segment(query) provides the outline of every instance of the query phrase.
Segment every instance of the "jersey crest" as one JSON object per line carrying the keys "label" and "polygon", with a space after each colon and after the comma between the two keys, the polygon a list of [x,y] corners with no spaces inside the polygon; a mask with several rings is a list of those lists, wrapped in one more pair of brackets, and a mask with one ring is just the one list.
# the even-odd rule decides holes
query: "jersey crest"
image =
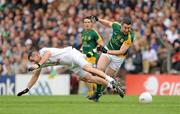
{"label": "jersey crest", "polygon": [[123,43],[124,41],[124,39],[120,39],[120,42]]}

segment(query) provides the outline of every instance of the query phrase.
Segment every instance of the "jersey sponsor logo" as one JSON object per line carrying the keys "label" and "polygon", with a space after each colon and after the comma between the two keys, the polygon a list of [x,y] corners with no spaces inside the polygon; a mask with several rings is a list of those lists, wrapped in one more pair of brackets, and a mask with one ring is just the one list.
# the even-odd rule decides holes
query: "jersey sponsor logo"
{"label": "jersey sponsor logo", "polygon": [[91,41],[91,36],[86,36],[82,37],[83,39],[83,45],[85,45],[89,44],[90,39]]}
{"label": "jersey sponsor logo", "polygon": [[83,39],[83,41],[90,41],[91,40],[91,36],[84,36]]}
{"label": "jersey sponsor logo", "polygon": [[120,39],[120,42],[123,43],[124,41],[124,39]]}
{"label": "jersey sponsor logo", "polygon": [[[113,43],[117,45],[118,46],[122,44],[120,43],[122,43],[120,38],[116,37],[118,38],[115,37],[113,41]],[[123,38],[122,40],[124,41]]]}
{"label": "jersey sponsor logo", "polygon": [[122,35],[119,35],[115,36],[115,42],[119,42],[119,40],[122,44],[124,41],[124,39],[120,36]]}

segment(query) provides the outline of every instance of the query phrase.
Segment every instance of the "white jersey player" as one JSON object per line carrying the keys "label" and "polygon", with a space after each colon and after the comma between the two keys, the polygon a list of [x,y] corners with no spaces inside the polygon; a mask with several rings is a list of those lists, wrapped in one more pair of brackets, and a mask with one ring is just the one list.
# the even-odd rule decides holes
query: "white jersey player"
{"label": "white jersey player", "polygon": [[[65,47],[67,48],[42,48],[42,49],[38,51],[40,52],[34,51],[30,53],[29,53],[28,57],[29,61],[35,63],[29,68],[29,72],[30,71],[36,70],[35,71],[31,79],[27,85],[27,88],[24,90],[18,93],[18,96],[20,96],[28,92],[29,90],[35,83],[37,81],[40,74],[41,68],[46,67],[50,65],[56,65],[58,64],[74,66],[74,69],[72,70],[77,71],[74,73],[77,73],[80,77],[80,79],[86,82],[92,83],[101,84],[108,87],[112,88],[114,87],[121,96],[124,95],[123,92],[117,84],[115,80],[101,71],[95,68],[93,68],[91,64],[87,62],[84,55],[79,51],[74,48],[70,47]],[[96,74],[98,76],[94,76],[90,73]]]}

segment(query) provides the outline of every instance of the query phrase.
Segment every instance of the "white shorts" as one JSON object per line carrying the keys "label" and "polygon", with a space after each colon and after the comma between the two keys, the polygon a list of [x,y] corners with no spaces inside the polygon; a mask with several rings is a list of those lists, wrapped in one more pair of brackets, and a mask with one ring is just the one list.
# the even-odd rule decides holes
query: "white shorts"
{"label": "white shorts", "polygon": [[88,72],[79,67],[76,67],[70,70],[72,71],[82,78],[88,75]]}
{"label": "white shorts", "polygon": [[90,64],[88,65],[92,64],[90,63],[85,59],[86,57],[87,56],[81,53],[81,52],[74,48],[72,50],[72,54],[73,60],[72,60],[74,65],[76,65],[82,68],[86,65]]}
{"label": "white shorts", "polygon": [[101,53],[103,54],[100,56],[105,56],[111,61],[109,65],[109,67],[116,71],[118,71],[124,61],[125,58],[121,58],[117,56],[108,54]]}
{"label": "white shorts", "polygon": [[71,61],[73,61],[73,65],[76,66],[72,69],[71,69],[74,73],[78,74],[80,77],[84,77],[87,76],[88,72],[84,70],[83,69],[84,66],[87,65],[91,65],[91,63],[90,63],[85,59],[86,57],[87,56],[83,54],[76,49],[74,47],[72,51],[73,60]]}

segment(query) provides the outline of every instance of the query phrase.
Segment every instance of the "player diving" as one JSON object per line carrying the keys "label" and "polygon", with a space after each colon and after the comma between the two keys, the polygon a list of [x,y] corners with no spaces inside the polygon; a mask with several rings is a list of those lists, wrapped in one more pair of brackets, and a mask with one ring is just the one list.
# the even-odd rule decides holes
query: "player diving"
{"label": "player diving", "polygon": [[17,94],[17,96],[21,96],[24,94],[28,93],[29,91],[37,81],[40,75],[41,69],[45,67],[59,65],[68,65],[72,68],[71,70],[78,74],[80,76],[80,80],[90,83],[93,83],[100,84],[107,87],[114,89],[123,99],[124,96],[124,92],[115,80],[111,77],[105,74],[104,72],[92,67],[92,66],[90,63],[86,61],[85,57],[86,56],[76,49],[70,46],[69,47],[61,48],[49,48],[45,47],[41,49],[38,51],[31,51],[28,55],[28,60],[34,64],[32,66],[28,68],[29,71],[33,71],[33,74],[25,89],[21,91]]}

